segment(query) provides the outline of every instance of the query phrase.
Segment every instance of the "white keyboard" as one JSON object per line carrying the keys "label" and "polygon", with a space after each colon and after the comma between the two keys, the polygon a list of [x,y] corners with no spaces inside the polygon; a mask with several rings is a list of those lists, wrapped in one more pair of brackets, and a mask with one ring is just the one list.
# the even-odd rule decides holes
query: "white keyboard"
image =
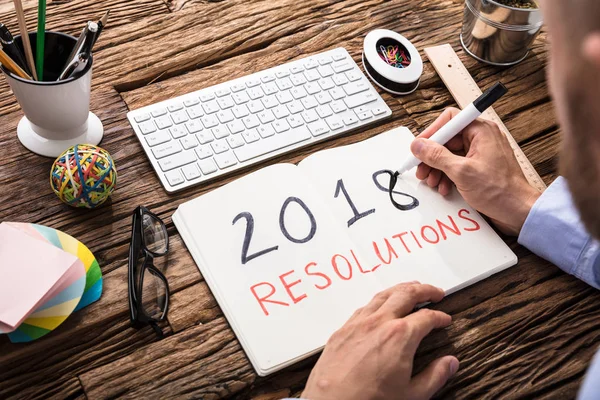
{"label": "white keyboard", "polygon": [[356,129],[390,116],[391,111],[344,48],[337,48],[230,81],[129,112],[127,117],[167,192],[174,192],[215,178],[247,166]]}

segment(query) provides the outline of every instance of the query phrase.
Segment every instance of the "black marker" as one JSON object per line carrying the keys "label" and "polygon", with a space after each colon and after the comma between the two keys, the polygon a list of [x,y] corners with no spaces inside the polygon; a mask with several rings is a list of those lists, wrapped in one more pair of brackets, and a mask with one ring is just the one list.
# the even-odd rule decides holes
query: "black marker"
{"label": "black marker", "polygon": [[14,42],[14,39],[11,33],[8,29],[4,24],[0,23],[0,43],[2,48],[7,55],[25,71],[29,74],[31,74],[28,68],[26,62],[22,53]]}

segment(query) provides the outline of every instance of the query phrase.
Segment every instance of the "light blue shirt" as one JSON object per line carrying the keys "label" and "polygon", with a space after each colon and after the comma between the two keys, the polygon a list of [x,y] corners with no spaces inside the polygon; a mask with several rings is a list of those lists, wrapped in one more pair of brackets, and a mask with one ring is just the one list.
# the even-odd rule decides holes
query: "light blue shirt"
{"label": "light blue shirt", "polygon": [[[592,238],[587,232],[574,205],[565,180],[560,176],[542,195],[534,205],[528,216],[522,229],[518,240],[520,244],[526,247],[539,256],[553,263],[566,272],[582,280],[595,288],[600,290],[600,243]],[[583,400],[600,399],[600,352],[598,352],[592,361],[578,395],[578,399]]]}

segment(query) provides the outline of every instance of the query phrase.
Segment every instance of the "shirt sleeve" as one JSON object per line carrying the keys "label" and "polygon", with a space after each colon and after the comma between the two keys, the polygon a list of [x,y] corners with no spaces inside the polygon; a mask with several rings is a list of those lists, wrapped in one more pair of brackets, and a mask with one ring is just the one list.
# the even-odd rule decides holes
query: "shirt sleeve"
{"label": "shirt sleeve", "polygon": [[553,263],[566,272],[584,281],[595,288],[600,289],[600,243],[592,238],[585,228],[574,204],[565,179],[560,176],[542,195],[533,206],[526,220],[517,241],[539,256]]}

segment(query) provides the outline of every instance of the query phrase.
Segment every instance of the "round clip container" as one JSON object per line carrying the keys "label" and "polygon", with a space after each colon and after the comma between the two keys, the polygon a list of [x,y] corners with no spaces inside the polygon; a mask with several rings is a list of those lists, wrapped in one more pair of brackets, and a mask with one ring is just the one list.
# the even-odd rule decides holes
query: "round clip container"
{"label": "round clip container", "polygon": [[[401,35],[391,30],[378,29],[368,33],[364,40],[364,44],[362,58],[364,68],[367,74],[377,86],[393,94],[404,95],[414,92],[418,87],[423,70],[423,65],[422,60],[416,48],[411,42]],[[389,46],[396,46],[408,56],[408,64],[402,68],[395,67],[385,62],[380,54],[380,50],[382,46],[386,49]]]}

